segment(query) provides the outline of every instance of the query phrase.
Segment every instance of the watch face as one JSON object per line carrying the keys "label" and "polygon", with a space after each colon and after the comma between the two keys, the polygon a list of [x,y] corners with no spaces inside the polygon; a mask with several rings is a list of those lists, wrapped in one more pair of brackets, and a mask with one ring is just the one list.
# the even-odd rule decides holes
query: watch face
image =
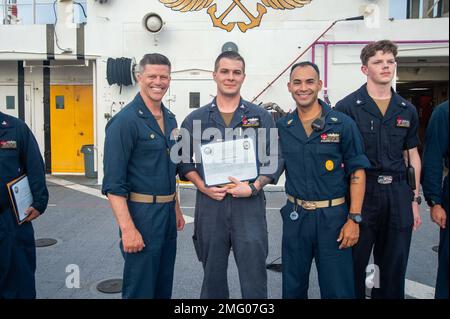
{"label": "watch face", "polygon": [[351,219],[356,223],[358,224],[362,222],[362,216],[359,214],[352,214],[351,216],[350,214],[350,219]]}

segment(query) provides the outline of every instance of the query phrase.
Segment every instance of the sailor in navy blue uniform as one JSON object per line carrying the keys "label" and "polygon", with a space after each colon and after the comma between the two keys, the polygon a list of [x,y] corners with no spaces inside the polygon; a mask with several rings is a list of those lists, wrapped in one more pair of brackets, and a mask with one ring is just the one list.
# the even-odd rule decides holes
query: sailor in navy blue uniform
{"label": "sailor in navy blue uniform", "polygon": [[[297,105],[297,109],[277,122],[282,153],[285,164],[287,203],[281,210],[283,222],[282,256],[283,264],[283,298],[292,299],[304,299],[308,297],[309,276],[312,260],[316,259],[321,297],[325,299],[336,298],[354,298],[354,278],[351,248],[358,240],[361,217],[361,208],[364,196],[365,182],[364,169],[370,166],[364,152],[362,140],[355,123],[348,116],[333,110],[317,97],[322,87],[318,66],[309,62],[301,62],[292,67],[290,81],[288,85],[291,94]],[[345,198],[348,188],[348,179],[352,181],[350,185],[351,207],[347,205]]]}
{"label": "sailor in navy blue uniform", "polygon": [[[36,295],[35,283],[36,255],[34,232],[31,221],[43,214],[46,209],[49,196],[45,179],[45,166],[38,145],[31,131],[23,121],[0,112],[0,299],[34,299]],[[27,175],[33,197],[33,203],[27,211],[28,216],[25,222],[19,225],[12,208],[6,184],[23,175]]]}
{"label": "sailor in navy blue uniform", "polygon": [[[411,240],[412,230],[418,228],[421,223],[419,208],[420,201],[419,190],[421,163],[417,148],[419,142],[417,131],[419,125],[417,112],[414,106],[398,95],[392,88],[392,81],[395,74],[397,49],[396,45],[390,41],[384,40],[366,46],[361,52],[362,70],[368,80],[363,86],[337,103],[336,109],[352,117],[358,125],[363,137],[367,156],[372,166],[366,171],[367,177],[366,194],[362,211],[363,219],[359,242],[353,249],[356,290],[357,297],[363,300],[366,296],[366,271],[374,281],[368,280],[367,288],[373,288],[371,298],[390,299],[404,299],[405,277]],[[373,248],[374,265],[367,265]]]}
{"label": "sailor in navy blue uniform", "polygon": [[[241,287],[242,299],[267,299],[267,280],[266,261],[268,250],[268,240],[264,191],[262,189],[267,183],[276,183],[279,169],[278,148],[271,152],[270,133],[276,133],[275,124],[270,114],[262,108],[243,100],[240,95],[240,90],[245,78],[245,63],[242,57],[236,52],[227,51],[219,56],[216,61],[214,76],[217,86],[217,95],[213,102],[191,113],[182,123],[181,130],[187,133],[187,139],[183,137],[182,141],[188,141],[190,151],[180,168],[180,177],[191,180],[198,188],[196,196],[194,234],[193,238],[198,258],[203,263],[204,275],[200,297],[206,299],[222,299],[229,298],[229,292],[227,278],[228,263],[231,246],[238,269]],[[199,146],[218,140],[227,141],[230,135],[232,139],[235,132],[237,139],[249,135],[255,138],[255,151],[264,148],[264,153],[268,155],[268,162],[258,156],[259,177],[246,183],[231,178],[232,185],[207,186],[201,163],[193,160],[200,155]],[[263,130],[263,134],[251,135],[258,132]],[[215,131],[217,136],[207,134]],[[274,142],[279,140],[275,134]]]}
{"label": "sailor in navy blue uniform", "polygon": [[120,247],[125,261],[124,270],[122,296],[127,299],[140,299],[144,298],[159,299],[171,299],[176,247],[177,231],[184,228],[184,220],[176,196],[176,184],[177,164],[170,160],[170,150],[175,143],[174,130],[178,127],[175,117],[161,102],[170,84],[170,61],[164,56],[157,54],[148,54],[141,60],[138,78],[140,89],[134,100],[116,115],[107,125],[104,158],[104,176],[102,193],[107,195],[120,228],[121,238]]}
{"label": "sailor in navy blue uniform", "polygon": [[449,220],[448,216],[449,210],[449,183],[448,172],[442,183],[444,166],[449,170],[449,105],[448,100],[436,107],[428,124],[425,139],[423,158],[422,185],[424,196],[430,208],[430,212],[433,222],[440,226],[439,260],[435,294],[435,299],[448,299],[449,293]]}

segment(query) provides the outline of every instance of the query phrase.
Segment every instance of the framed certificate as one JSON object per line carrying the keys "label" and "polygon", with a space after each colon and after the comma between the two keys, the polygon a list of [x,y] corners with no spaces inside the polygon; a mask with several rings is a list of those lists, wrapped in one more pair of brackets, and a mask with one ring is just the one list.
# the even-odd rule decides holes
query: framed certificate
{"label": "framed certificate", "polygon": [[26,210],[33,204],[33,199],[27,175],[24,175],[8,183],[7,182],[7,186],[13,210],[16,216],[17,221],[19,225],[23,223],[27,217]]}
{"label": "framed certificate", "polygon": [[252,138],[239,139],[221,142],[214,142],[200,146],[204,179],[206,186],[214,186],[228,184],[230,183],[229,176],[234,177],[241,181],[247,181],[257,178],[258,172],[254,142]]}

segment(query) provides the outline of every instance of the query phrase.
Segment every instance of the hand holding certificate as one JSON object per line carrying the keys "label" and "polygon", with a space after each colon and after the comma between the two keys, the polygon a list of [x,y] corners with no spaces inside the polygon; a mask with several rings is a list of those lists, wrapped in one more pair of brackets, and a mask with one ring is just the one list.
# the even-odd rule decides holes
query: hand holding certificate
{"label": "hand holding certificate", "polygon": [[8,183],[7,186],[9,192],[10,198],[14,212],[16,216],[17,221],[19,225],[25,222],[28,216],[28,210],[33,203],[33,199],[27,175],[24,175]]}
{"label": "hand holding certificate", "polygon": [[254,179],[258,176],[258,172],[255,149],[253,139],[249,138],[240,139],[206,144],[201,146],[201,155],[204,175],[205,185],[210,186],[221,185],[230,183],[229,177],[232,176],[241,181],[246,181]]}

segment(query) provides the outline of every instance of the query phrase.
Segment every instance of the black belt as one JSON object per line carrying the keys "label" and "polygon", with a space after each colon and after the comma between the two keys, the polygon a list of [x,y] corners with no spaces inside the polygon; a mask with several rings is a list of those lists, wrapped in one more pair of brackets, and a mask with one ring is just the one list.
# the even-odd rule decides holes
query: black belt
{"label": "black belt", "polygon": [[366,170],[366,177],[368,181],[373,181],[378,183],[379,184],[385,185],[394,183],[398,183],[406,180],[406,172],[402,174],[383,173],[373,172],[367,172]]}

